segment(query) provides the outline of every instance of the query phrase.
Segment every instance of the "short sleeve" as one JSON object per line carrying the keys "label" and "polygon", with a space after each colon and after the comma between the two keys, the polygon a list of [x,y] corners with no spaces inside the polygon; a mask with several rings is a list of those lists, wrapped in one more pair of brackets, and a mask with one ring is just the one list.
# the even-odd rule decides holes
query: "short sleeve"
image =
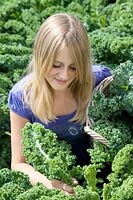
{"label": "short sleeve", "polygon": [[30,120],[30,109],[28,107],[23,101],[22,95],[22,91],[20,90],[16,91],[16,86],[15,86],[11,89],[13,90],[10,90],[8,98],[8,105],[11,110],[17,114],[29,120]]}
{"label": "short sleeve", "polygon": [[103,65],[93,65],[92,68],[92,70],[94,78],[94,87],[95,87],[103,80],[107,77],[112,76],[112,74],[109,68]]}

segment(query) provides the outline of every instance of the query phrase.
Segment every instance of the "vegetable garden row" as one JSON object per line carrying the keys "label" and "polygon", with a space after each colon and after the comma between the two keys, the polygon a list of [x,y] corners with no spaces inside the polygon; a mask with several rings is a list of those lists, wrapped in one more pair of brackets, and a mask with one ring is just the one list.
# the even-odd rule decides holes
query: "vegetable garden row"
{"label": "vegetable garden row", "polygon": [[[133,200],[133,25],[133,4],[132,0],[42,0],[0,0],[0,94],[0,200],[28,200],[32,199],[47,200],[101,200]],[[106,96],[101,92],[96,92],[93,98],[93,103],[90,108],[89,114],[93,120],[93,130],[106,137],[109,142],[109,146],[105,146],[98,142],[94,142],[93,147],[87,150],[91,158],[91,163],[88,163],[88,166],[75,166],[74,157],[71,152],[71,147],[66,145],[66,149],[62,148],[61,152],[54,149],[55,154],[53,159],[49,162],[42,159],[35,162],[36,169],[41,171],[50,178],[55,178],[62,179],[69,182],[69,176],[73,176],[83,183],[75,187],[75,196],[66,195],[62,192],[57,190],[49,190],[40,184],[32,187],[27,176],[20,172],[12,171],[10,168],[11,155],[10,144],[10,133],[9,110],[7,102],[9,89],[25,74],[25,70],[31,56],[34,39],[37,31],[43,21],[49,16],[59,12],[67,12],[72,14],[78,16],[86,28],[91,41],[93,62],[95,64],[101,64],[109,67],[113,74],[113,81],[110,85],[109,92]],[[45,130],[37,124],[33,125],[30,124],[25,128],[26,134],[24,134],[25,142],[25,154],[29,160],[34,160],[34,154],[38,159],[40,154],[35,150],[33,157],[27,154],[26,144],[28,143],[30,138],[25,138],[30,129],[37,128],[38,136],[45,133]],[[47,133],[49,145],[54,144],[56,145],[50,149],[60,146],[53,133]],[[68,152],[68,161],[65,156],[65,150]],[[53,134],[52,138],[49,134]],[[60,152],[59,156],[56,152]]]}

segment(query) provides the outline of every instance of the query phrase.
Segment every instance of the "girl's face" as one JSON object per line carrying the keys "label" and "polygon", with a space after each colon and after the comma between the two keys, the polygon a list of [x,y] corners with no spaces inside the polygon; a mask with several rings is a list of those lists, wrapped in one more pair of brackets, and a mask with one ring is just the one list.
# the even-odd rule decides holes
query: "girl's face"
{"label": "girl's face", "polygon": [[46,77],[47,82],[48,82],[53,89],[57,91],[63,91],[67,89],[71,83],[75,80],[76,74],[76,69],[69,53],[69,51],[67,47],[64,47],[63,49],[59,51],[55,59],[54,63],[47,76]]}

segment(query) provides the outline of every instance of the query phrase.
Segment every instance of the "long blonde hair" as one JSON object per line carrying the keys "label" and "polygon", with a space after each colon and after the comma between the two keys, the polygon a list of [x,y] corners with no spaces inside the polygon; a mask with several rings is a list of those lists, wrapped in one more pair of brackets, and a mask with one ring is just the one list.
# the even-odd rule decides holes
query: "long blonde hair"
{"label": "long blonde hair", "polygon": [[34,45],[32,59],[28,67],[31,75],[29,79],[25,84],[24,89],[24,99],[28,104],[35,115],[42,121],[46,123],[52,120],[57,119],[53,112],[53,98],[52,91],[45,79],[46,74],[50,70],[53,65],[57,52],[62,48],[62,44],[64,44],[68,47],[73,60],[76,67],[76,78],[74,82],[70,86],[72,92],[77,102],[77,109],[75,115],[71,121],[77,121],[81,123],[81,124],[85,122],[87,108],[91,99],[93,83],[92,77],[90,45],[89,42],[88,35],[84,27],[77,17],[71,15],[66,13],[58,13],[60,14],[55,14],[46,19],[40,28],[37,34]]}

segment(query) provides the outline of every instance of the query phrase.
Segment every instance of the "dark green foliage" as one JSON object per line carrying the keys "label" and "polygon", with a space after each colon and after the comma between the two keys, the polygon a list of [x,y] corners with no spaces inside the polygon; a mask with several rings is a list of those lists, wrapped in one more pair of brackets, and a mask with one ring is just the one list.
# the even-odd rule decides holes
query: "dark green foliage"
{"label": "dark green foliage", "polygon": [[122,103],[122,97],[120,96],[111,96],[105,97],[105,95],[101,92],[96,92],[95,96],[93,96],[93,103],[89,109],[89,113],[93,120],[96,121],[102,118],[103,119],[107,120],[113,117],[114,119],[116,116],[120,116],[120,115],[122,111],[122,106],[121,101]]}
{"label": "dark green foliage", "polygon": [[[81,168],[78,166],[73,168],[73,167],[76,163],[75,162],[75,156],[73,155],[72,154],[70,145],[68,144],[64,141],[57,140],[57,138],[56,134],[49,130],[44,128],[43,126],[37,123],[31,124],[29,123],[28,122],[22,130],[22,135],[23,153],[28,163],[32,164],[34,168],[42,173],[50,179],[55,179],[62,180],[72,186],[71,177],[75,177],[75,175],[81,176],[81,179],[83,173],[86,181],[86,188],[81,188],[85,193],[83,197],[87,199],[91,198],[96,200],[100,199],[98,192],[97,194],[96,183],[96,167],[92,165],[89,166],[84,168],[82,174],[81,172]],[[81,198],[79,193],[75,195],[78,197],[76,198],[80,199]],[[80,191],[80,186],[78,191],[79,192]],[[79,175],[77,173],[78,171]],[[55,194],[54,197],[55,199]]]}
{"label": "dark green foliage", "polygon": [[69,13],[70,10],[72,14],[73,13],[78,14],[79,13],[81,15],[85,15],[85,13],[83,7],[78,3],[73,1],[68,5],[67,9]]}
{"label": "dark green foliage", "polygon": [[0,89],[0,129],[1,131],[0,136],[4,130],[5,131],[9,130],[9,110],[7,102],[8,97],[6,93],[5,95],[5,91],[1,88]]}
{"label": "dark green foliage", "polygon": [[113,80],[108,90],[109,94],[106,96],[101,92],[99,91],[94,94],[93,98],[93,102],[89,109],[89,114],[94,121],[95,126],[95,122],[101,119],[109,121],[110,125],[112,121],[114,123],[121,120],[123,124],[127,125],[127,131],[130,127],[131,129],[133,110],[133,103],[132,105],[133,99],[133,63],[130,61],[126,61],[128,62],[122,63],[119,65],[114,69],[112,69],[113,76]]}
{"label": "dark green foliage", "polygon": [[82,186],[79,185],[74,188],[75,194],[78,199],[79,200],[100,200],[99,196],[97,192],[94,192],[90,190],[87,188],[84,189]]}
{"label": "dark green foliage", "polygon": [[33,186],[30,183],[28,176],[21,172],[17,171],[11,171],[11,170],[7,168],[2,168],[4,169],[0,169],[0,199],[3,200],[16,200],[17,196],[22,193],[26,190],[28,190],[28,189]]}
{"label": "dark green foliage", "polygon": [[[103,9],[102,8],[104,4],[100,4],[100,5],[97,10],[96,7],[92,7],[94,8],[94,21],[96,21],[95,26],[97,26],[97,28],[93,28],[91,32],[91,37],[93,54],[95,61],[96,62],[117,63],[125,62],[127,60],[132,60],[133,42],[132,36],[133,30],[133,16],[132,12],[133,8],[133,2],[131,1],[125,2],[124,0],[124,2],[120,4],[118,3],[109,5]],[[95,1],[96,3],[94,4],[97,4],[101,1]],[[93,16],[91,16],[91,19],[93,19]],[[99,10],[102,9],[101,11]]]}
{"label": "dark green foliage", "polygon": [[11,82],[10,78],[8,78],[7,74],[3,73],[0,73],[0,94],[5,94],[6,95],[9,91],[9,89],[11,89],[13,85],[12,80]]}
{"label": "dark green foliage", "polygon": [[[109,200],[107,199],[114,200],[118,200],[116,199],[124,200],[124,198],[128,200],[129,200],[132,198],[133,180],[133,144],[128,144],[120,150],[116,155],[112,163],[112,172],[108,177],[108,179],[110,183],[104,185],[103,196],[104,196],[104,200]],[[129,185],[130,183],[130,187]],[[123,188],[123,192],[122,190]]]}
{"label": "dark green foliage", "polygon": [[111,94],[116,95],[122,95],[126,94],[130,91],[132,91],[133,87],[133,63],[131,61],[127,61],[124,63],[122,63],[117,67],[113,70],[113,74],[114,78],[113,83],[111,85]]}
{"label": "dark green foliage", "polygon": [[0,68],[2,72],[6,72],[12,70],[16,68],[25,68],[28,64],[30,57],[30,55],[22,55],[24,56],[16,55],[4,54],[5,55],[0,55]]}
{"label": "dark green foliage", "polygon": [[107,32],[108,29],[100,29],[92,32],[90,35],[92,46],[92,50],[95,62],[98,63],[102,62],[111,63],[116,63],[118,64],[124,62],[128,60],[132,60],[133,40],[133,38],[130,36],[121,37],[115,34],[114,32],[114,28],[113,25],[111,29],[110,27],[110,34],[109,31]]}
{"label": "dark green foliage", "polygon": [[[61,192],[56,195],[46,197],[46,200],[60,200],[58,199],[63,200],[75,200],[74,196],[70,195],[66,195],[62,192]],[[39,199],[41,200],[45,200],[43,196]]]}
{"label": "dark green foliage", "polygon": [[72,200],[76,199],[74,197],[70,195],[66,196],[63,192],[64,191],[54,189],[52,190],[45,188],[42,184],[38,184],[34,186],[23,193],[17,196],[16,200],[31,200],[35,199],[44,200]]}
{"label": "dark green foliage", "polygon": [[111,165],[116,154],[127,144],[132,143],[132,133],[130,129],[127,124],[125,124],[117,119],[118,120],[112,121],[111,119],[108,121],[104,119],[102,120],[103,119],[96,121],[93,128],[95,131],[103,136],[108,140],[109,144],[110,145],[106,146],[98,142],[94,142],[93,147],[92,149],[88,149],[88,152],[91,158],[91,163],[94,164],[97,170],[97,185],[99,189],[99,193],[101,194],[101,188],[103,188],[103,183],[104,183],[108,182],[106,178],[111,171]]}
{"label": "dark green foliage", "polygon": [[1,73],[0,74],[0,169],[4,167],[10,167],[10,162],[11,158],[10,151],[10,137],[7,135],[6,134],[8,133],[9,129],[9,110],[7,103],[8,93],[9,90],[12,86],[12,82],[7,76],[7,74]]}
{"label": "dark green foliage", "polygon": [[32,123],[27,123],[25,127],[22,130],[22,135],[23,153],[26,158],[26,161],[31,164],[32,162],[33,167],[45,175],[50,179],[55,179],[62,180],[68,184],[72,184],[70,170],[75,163],[75,157],[72,153],[71,148],[71,146],[64,141],[57,140],[57,135],[51,131],[47,129],[44,128],[41,124],[37,123],[31,124]]}
{"label": "dark green foliage", "polygon": [[[115,190],[115,191],[111,192],[113,191],[111,190],[115,188],[110,187],[110,184],[104,184],[103,193],[103,200],[109,200],[107,199],[114,200],[132,200],[133,194],[133,175],[130,176],[126,179],[125,179],[120,187],[116,187]],[[112,196],[111,194],[112,193]]]}
{"label": "dark green foliage", "polygon": [[19,19],[24,8],[25,9],[32,7],[30,6],[34,6],[34,5],[36,1],[37,0],[10,0],[10,3],[9,1],[5,1],[5,3],[1,6],[0,11],[0,18],[5,20],[6,22],[9,19],[14,19],[18,18]]}
{"label": "dark green foliage", "polygon": [[88,24],[89,22],[89,32],[91,32],[102,27],[105,27],[107,25],[107,21],[109,16],[109,12],[107,12],[108,17],[106,17],[105,13],[104,9],[105,10],[108,4],[108,1],[106,0],[96,0],[98,1],[92,0],[85,0],[83,1],[82,1],[81,5],[83,6],[84,12],[85,12],[90,16],[89,19],[90,17]]}
{"label": "dark green foliage", "polygon": [[8,167],[9,169],[11,165],[11,148],[10,139],[10,135],[7,135],[7,132],[5,132],[1,130],[0,137],[0,169]]}
{"label": "dark green foliage", "polygon": [[36,33],[38,30],[41,24],[41,16],[39,12],[36,8],[29,8],[31,9],[27,9],[23,10],[22,15],[22,21],[24,22],[25,26],[26,26],[28,27]]}
{"label": "dark green foliage", "polygon": [[[100,0],[94,1],[96,0],[91,0],[90,3],[90,12],[91,18],[90,22],[91,26],[91,30],[93,30],[97,29],[101,27],[101,21],[103,21],[103,17],[104,17],[102,14],[102,10],[104,9],[105,5],[105,0]],[[105,23],[102,23],[102,26],[105,26]]]}
{"label": "dark green foliage", "polygon": [[0,199],[3,200],[15,200],[19,194],[20,194],[24,192],[24,189],[22,188],[17,184],[12,182],[7,182],[9,183],[5,183],[0,189]]}
{"label": "dark green foliage", "polygon": [[30,180],[29,182],[29,177],[23,173],[19,171],[11,170],[7,168],[2,168],[4,169],[0,169],[0,187],[1,187],[5,184],[11,182],[18,185],[22,188],[26,190],[27,189],[31,187]]}
{"label": "dark green foliage", "polygon": [[25,40],[24,37],[20,36],[22,35],[16,34],[10,34],[6,32],[7,33],[0,33],[0,42],[4,44],[10,45],[13,44],[11,45],[16,45],[16,46],[20,44],[25,44]]}
{"label": "dark green foliage", "polygon": [[75,199],[72,195],[66,196],[63,191],[55,189],[51,190],[52,189],[48,189],[41,184],[39,183],[32,187],[32,185],[30,184],[28,176],[21,172],[17,171],[13,171],[6,168],[4,168],[0,170],[0,199],[3,200],[30,200],[37,199],[56,200],[60,199],[61,200],[73,200]]}
{"label": "dark green foliage", "polygon": [[96,169],[95,165],[89,164],[91,165],[86,166],[83,168],[84,172],[84,176],[86,181],[87,187],[89,189],[92,191],[97,191],[96,186],[97,183],[96,178]]}
{"label": "dark green foliage", "polygon": [[95,131],[105,137],[109,142],[109,146],[105,146],[102,144],[98,142],[94,142],[93,148],[92,149],[88,149],[88,151],[90,154],[91,158],[91,162],[95,164],[97,167],[99,169],[103,167],[105,167],[106,164],[109,163],[111,164],[115,156],[121,148],[122,148],[127,144],[131,142],[131,134],[130,130],[126,125],[122,124],[118,121],[114,123],[110,121],[104,120],[98,120],[95,124],[94,129]]}
{"label": "dark green foliage", "polygon": [[113,97],[113,95],[117,96],[121,96],[121,102],[122,110],[126,110],[129,114],[129,115],[133,115],[133,82],[133,62],[129,61],[122,63],[115,69],[113,73],[114,75],[114,80],[112,84],[110,90]]}
{"label": "dark green foliage", "polygon": [[4,29],[11,34],[11,33],[16,34],[21,34],[19,35],[24,36],[26,34],[25,25],[22,21],[12,20],[11,19],[7,21],[4,25]]}
{"label": "dark green foliage", "polygon": [[14,46],[7,44],[9,45],[4,44],[6,45],[0,43],[0,54],[2,54],[2,55],[7,53],[8,51],[9,54],[18,55],[30,54],[31,53],[31,49],[28,48],[21,45],[21,44],[17,46],[16,45]]}
{"label": "dark green foliage", "polygon": [[133,196],[133,175],[131,176],[130,176],[125,180],[123,182],[121,186],[117,188],[116,189],[116,190],[112,196],[110,200],[119,200],[117,199],[122,200],[132,200]]}
{"label": "dark green foliage", "polygon": [[12,83],[14,84],[18,82],[21,78],[23,78],[26,72],[25,68],[23,69],[19,68],[15,68],[15,69],[9,72],[8,71],[8,75],[7,73],[8,77],[11,77]]}
{"label": "dark green foliage", "polygon": [[133,9],[133,4],[132,0],[131,0],[126,1],[128,2],[124,1],[120,4],[119,5],[118,1],[114,7],[110,20],[110,24],[116,28],[116,27],[123,32],[129,33],[131,36],[133,32],[132,22],[133,24],[133,17],[132,19],[133,15],[132,11]]}
{"label": "dark green foliage", "polygon": [[48,189],[46,188],[41,184],[38,184],[36,185],[31,188],[27,190],[23,193],[18,196],[17,199],[20,200],[30,200],[40,198],[43,194],[43,196],[46,195],[44,196],[48,195]]}
{"label": "dark green foliage", "polygon": [[[62,12],[70,13],[80,18],[91,38],[92,53],[94,58],[94,63],[101,63],[110,66],[114,79],[110,86],[108,95],[106,96],[98,91],[93,98],[93,104],[89,110],[89,114],[92,118],[94,122],[93,127],[94,130],[104,136],[109,140],[109,144],[108,148],[97,142],[94,144],[94,148],[90,149],[89,151],[93,165],[85,166],[84,170],[79,166],[74,166],[75,162],[71,165],[71,159],[62,156],[62,153],[60,156],[66,164],[66,159],[68,162],[66,173],[62,174],[61,169],[64,165],[55,159],[48,162],[52,169],[49,173],[45,167],[46,171],[53,176],[61,179],[65,175],[65,180],[70,182],[70,176],[75,177],[79,180],[85,178],[83,184],[75,188],[77,198],[71,196],[67,196],[62,192],[55,190],[48,190],[42,186],[38,185],[30,189],[26,188],[24,193],[22,192],[23,188],[16,183],[9,182],[2,186],[4,192],[7,200],[19,198],[28,199],[35,199],[34,195],[41,200],[71,200],[75,199],[82,200],[94,200],[99,199],[98,191],[102,192],[103,185],[98,183],[101,181],[105,182],[109,181],[109,184],[104,185],[104,191],[103,200],[131,200],[133,195],[132,193],[133,189],[133,182],[132,171],[129,177],[130,169],[120,161],[114,165],[117,167],[123,166],[120,174],[114,172],[109,176],[109,180],[106,180],[107,175],[111,172],[110,168],[113,160],[118,151],[127,144],[133,142],[133,91],[133,41],[132,37],[133,31],[133,4],[132,0],[72,0],[40,0],[6,0],[4,1],[0,0],[0,89],[0,169],[4,167],[10,167],[11,155],[10,148],[9,109],[7,103],[8,93],[13,84],[17,82],[24,75],[26,66],[27,66],[31,57],[33,45],[36,33],[40,25],[46,18],[52,14]],[[44,167],[41,163],[42,157],[36,150],[35,156],[32,155],[35,165],[39,162],[39,169],[44,170],[45,162]],[[50,145],[49,152],[54,158],[55,152]],[[7,173],[5,180],[10,180],[11,173]],[[25,178],[20,177],[20,182],[25,182]],[[5,196],[0,196],[0,200],[5,200]],[[29,150],[32,151],[33,147],[32,142]],[[58,164],[62,164],[59,169]],[[46,149],[45,145],[41,147]],[[125,156],[122,160],[125,162]],[[69,176],[66,175],[69,170]],[[18,195],[21,190],[22,194]],[[43,192],[48,194],[42,195]],[[61,145],[60,149],[64,148]],[[125,150],[125,155],[128,153]],[[36,160],[36,155],[39,155]],[[95,170],[97,168],[97,174]],[[62,150],[67,154],[66,151]],[[56,166],[55,168],[51,166]],[[117,171],[116,167],[114,169]]]}
{"label": "dark green foliage", "polygon": [[58,5],[54,6],[54,5],[50,7],[48,7],[44,10],[42,11],[41,15],[44,21],[47,17],[51,16],[51,14],[59,13],[64,12],[65,12],[65,10],[62,6]]}
{"label": "dark green foliage", "polygon": [[95,165],[89,164],[91,165],[85,166],[83,168],[83,172],[86,183],[85,181],[84,184],[76,186],[77,187],[74,187],[75,194],[77,199],[80,200],[100,200],[100,195],[99,197],[98,191],[96,186],[97,182],[96,176],[97,172],[96,174],[96,169]]}
{"label": "dark green foliage", "polygon": [[[133,144],[127,144],[126,146],[121,149],[115,157],[112,164],[112,168],[113,174],[108,177],[109,180],[114,182],[118,187],[120,183],[129,176],[132,175],[133,175],[133,166],[132,168],[133,164]],[[117,175],[119,177],[119,181],[116,182],[115,178],[114,180],[114,175]]]}
{"label": "dark green foliage", "polygon": [[[14,35],[15,34],[19,34],[22,36],[20,37],[25,37],[25,42],[30,38],[32,38],[32,44],[33,46],[33,42],[35,38],[36,30],[38,26],[39,23],[40,25],[40,22],[35,22],[37,23],[36,27],[34,24],[31,29],[31,25],[24,25],[26,24],[21,21],[13,20],[8,20],[4,25],[4,31],[8,31],[7,32]],[[32,30],[32,28],[35,28],[35,30]],[[27,42],[26,45],[28,46]],[[31,49],[31,44],[30,47]]]}

